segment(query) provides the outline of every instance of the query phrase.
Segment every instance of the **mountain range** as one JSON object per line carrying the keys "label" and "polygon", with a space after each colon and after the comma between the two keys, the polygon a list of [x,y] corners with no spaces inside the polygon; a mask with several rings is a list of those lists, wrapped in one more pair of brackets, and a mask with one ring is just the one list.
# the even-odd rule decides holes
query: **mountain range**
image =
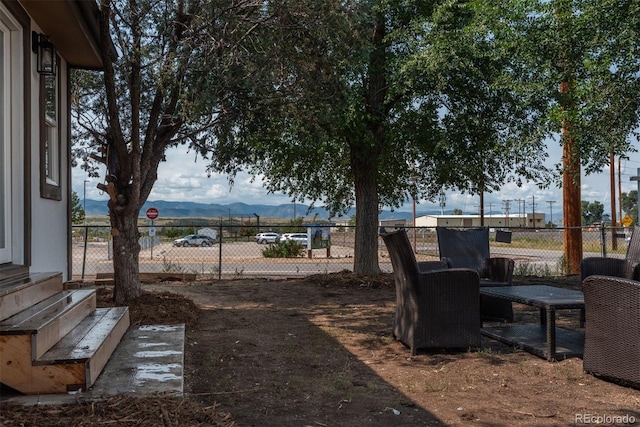
{"label": "mountain range", "polygon": [[[296,203],[276,205],[270,205],[235,203],[225,205],[219,204],[210,204],[190,202],[157,201],[146,202],[141,210],[141,216],[145,215],[146,210],[151,207],[158,209],[160,218],[205,218],[252,217],[259,216],[263,218],[274,218],[291,219],[302,216],[306,219],[312,219],[317,212],[317,219],[329,219],[329,212],[323,207],[316,207],[310,210],[308,205]],[[107,200],[91,200],[87,199],[84,203],[84,208],[87,216],[96,216],[107,215]],[[379,220],[398,219],[412,220],[412,213],[407,211],[392,210],[382,210],[379,216]],[[440,214],[440,210],[427,210],[416,212],[417,216]],[[355,215],[355,208],[351,208],[346,215],[334,219],[346,219]]]}

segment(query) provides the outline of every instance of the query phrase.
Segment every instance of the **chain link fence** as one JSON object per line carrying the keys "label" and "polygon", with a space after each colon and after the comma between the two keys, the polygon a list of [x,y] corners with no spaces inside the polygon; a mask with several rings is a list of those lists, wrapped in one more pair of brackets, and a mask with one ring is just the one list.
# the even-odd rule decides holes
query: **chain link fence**
{"label": "chain link fence", "polygon": [[[226,226],[214,225],[207,227],[179,226],[166,227],[140,226],[140,273],[191,273],[203,278],[262,277],[276,276],[289,277],[353,270],[355,227],[335,226],[330,228],[330,246],[312,250],[302,249],[297,255],[284,257],[275,250],[276,243],[260,244],[254,238],[258,232],[294,233],[307,233],[307,228],[296,226]],[[515,275],[558,276],[564,275],[563,228],[511,228],[507,230],[491,229],[491,256],[509,257],[515,260]],[[73,226],[73,258],[72,273],[74,279],[85,279],[113,273],[112,243],[109,226],[86,226]],[[583,227],[582,231],[583,243],[583,257],[604,256],[624,258],[631,230],[626,228],[594,227]],[[435,228],[405,226],[418,260],[423,261],[439,259]],[[198,242],[199,246],[174,245],[174,240],[185,236],[202,232],[215,235],[213,241]],[[384,243],[379,239],[378,262],[382,271],[391,273],[392,269]]]}

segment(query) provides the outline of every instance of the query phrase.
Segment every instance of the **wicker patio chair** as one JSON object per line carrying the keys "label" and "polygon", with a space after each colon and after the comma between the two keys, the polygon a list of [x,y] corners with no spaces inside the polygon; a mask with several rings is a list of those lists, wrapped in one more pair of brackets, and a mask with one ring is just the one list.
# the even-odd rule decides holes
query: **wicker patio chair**
{"label": "wicker patio chair", "polygon": [[[485,227],[466,229],[455,229],[443,227],[436,227],[440,258],[445,261],[450,268],[470,268],[476,270],[480,277],[480,286],[511,286],[514,267],[513,259],[502,257],[491,257],[489,246],[489,229]],[[512,302],[492,297],[482,296],[481,301],[481,310],[482,318],[486,320],[500,320],[508,322],[513,322],[513,311]]]}
{"label": "wicker patio chair", "polygon": [[586,320],[583,365],[585,371],[598,376],[631,383],[637,388],[640,384],[640,282],[629,279],[608,276],[592,275],[585,279],[582,285],[584,294]]}
{"label": "wicker patio chair", "polygon": [[592,275],[601,275],[640,280],[639,263],[640,265],[640,234],[638,226],[634,226],[631,239],[628,245],[626,255],[624,259],[607,257],[590,257],[584,258],[581,262],[581,281]]}
{"label": "wicker patio chair", "polygon": [[444,268],[426,271],[428,267],[443,267],[444,263],[423,264],[420,270],[405,230],[399,230],[382,235],[392,263],[396,290],[396,308],[393,326],[393,336],[409,347],[412,355],[416,355],[418,349],[465,349],[480,347],[480,337],[479,278],[476,271],[469,269],[454,269]]}

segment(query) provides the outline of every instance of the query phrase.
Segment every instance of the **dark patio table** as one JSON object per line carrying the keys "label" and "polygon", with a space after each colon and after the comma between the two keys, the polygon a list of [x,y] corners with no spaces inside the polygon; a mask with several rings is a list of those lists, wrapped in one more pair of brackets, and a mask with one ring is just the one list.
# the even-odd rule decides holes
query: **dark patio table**
{"label": "dark patio table", "polygon": [[[539,308],[540,312],[540,325],[533,325],[513,324],[497,326],[483,327],[480,332],[486,336],[508,344],[518,346],[532,353],[550,361],[572,357],[582,357],[584,346],[584,333],[577,330],[571,330],[555,326],[555,311],[562,309],[579,309],[584,311],[584,297],[583,292],[545,285],[526,285],[528,286],[488,287],[480,287],[481,295],[491,296]],[[581,321],[583,317],[581,313]]]}

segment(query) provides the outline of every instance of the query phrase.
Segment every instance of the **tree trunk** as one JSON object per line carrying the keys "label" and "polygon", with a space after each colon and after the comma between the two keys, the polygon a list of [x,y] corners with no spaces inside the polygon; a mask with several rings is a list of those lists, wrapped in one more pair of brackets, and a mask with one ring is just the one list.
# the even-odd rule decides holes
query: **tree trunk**
{"label": "tree trunk", "polygon": [[114,288],[114,301],[118,304],[125,304],[140,297],[142,292],[139,274],[139,255],[140,251],[139,238],[139,233],[137,223],[137,211],[133,214],[129,213],[128,215],[123,212],[117,213],[110,209],[113,243]]}
{"label": "tree trunk", "polygon": [[352,171],[354,178],[356,209],[356,219],[354,253],[354,273],[360,275],[375,275],[380,273],[378,258],[378,204],[377,173],[373,171],[370,165],[376,165],[378,161],[370,158],[366,161],[360,156],[352,154]]}
{"label": "tree trunk", "polygon": [[353,135],[350,147],[350,159],[351,169],[354,179],[354,185],[356,208],[356,230],[354,252],[354,273],[361,275],[374,275],[380,273],[378,258],[378,214],[379,206],[378,183],[378,172],[380,153],[380,149],[385,143],[385,122],[388,118],[389,106],[385,104],[388,87],[385,75],[386,69],[386,47],[384,41],[386,33],[385,18],[382,13],[376,13],[376,21],[372,33],[372,43],[374,48],[371,53],[368,73],[364,93],[365,114],[364,119],[369,135]]}
{"label": "tree trunk", "polygon": [[574,142],[571,136],[568,123],[563,120],[563,133],[564,137],[563,150],[563,218],[565,230],[564,237],[565,273],[570,274],[579,274],[581,261],[583,256],[582,239],[582,233],[581,192],[580,185],[581,175],[580,160],[575,158],[573,151],[573,146]]}
{"label": "tree trunk", "polygon": [[[581,178],[581,162],[575,146],[576,142],[572,134],[571,122],[565,117],[562,121],[563,161],[563,220],[565,229],[563,241],[564,245],[565,269],[566,274],[579,274],[583,252],[582,243],[582,231],[581,190],[580,186]],[[560,52],[558,65],[562,71],[562,75],[559,89],[560,95],[559,103],[563,111],[569,113],[575,112],[576,104],[574,97],[572,84],[575,78],[573,58],[570,54],[571,49],[567,44],[567,49]],[[571,21],[573,14],[572,7],[574,3],[570,0],[564,0],[556,3],[555,8],[560,32],[566,43],[570,43],[569,35],[573,32]]]}

